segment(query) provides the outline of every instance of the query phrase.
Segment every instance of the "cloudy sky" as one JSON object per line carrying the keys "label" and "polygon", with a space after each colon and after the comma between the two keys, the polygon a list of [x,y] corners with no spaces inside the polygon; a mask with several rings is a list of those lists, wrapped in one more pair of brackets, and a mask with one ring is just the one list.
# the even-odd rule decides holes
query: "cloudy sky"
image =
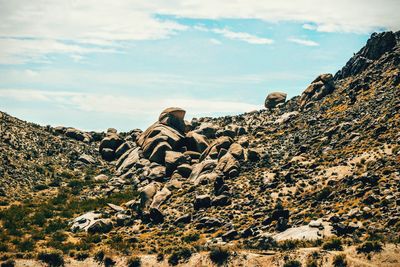
{"label": "cloudy sky", "polygon": [[300,94],[311,80],[320,73],[335,73],[356,52],[362,47],[373,31],[400,30],[400,0],[337,0],[333,1],[309,0],[276,1],[272,0],[161,0],[104,1],[100,0],[71,1],[41,0],[0,0],[0,110],[23,119],[41,124],[72,126],[87,130],[103,130],[109,127],[125,130],[146,127],[155,120],[162,109],[169,106],[178,106],[187,109],[187,117],[212,116],[240,113],[262,108],[265,97],[269,92],[284,91],[291,97]]}

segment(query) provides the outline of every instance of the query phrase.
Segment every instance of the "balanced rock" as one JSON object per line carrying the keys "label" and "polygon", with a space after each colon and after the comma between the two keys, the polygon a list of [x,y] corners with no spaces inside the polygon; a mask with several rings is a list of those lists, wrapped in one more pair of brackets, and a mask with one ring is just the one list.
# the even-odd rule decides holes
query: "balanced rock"
{"label": "balanced rock", "polygon": [[278,104],[285,103],[287,95],[286,93],[280,92],[273,92],[268,95],[265,100],[265,108],[270,109],[275,108]]}

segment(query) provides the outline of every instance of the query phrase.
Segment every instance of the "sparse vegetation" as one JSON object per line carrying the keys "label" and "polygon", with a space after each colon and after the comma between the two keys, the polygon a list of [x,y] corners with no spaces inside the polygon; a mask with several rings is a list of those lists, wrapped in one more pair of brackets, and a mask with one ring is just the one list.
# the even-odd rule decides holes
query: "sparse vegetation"
{"label": "sparse vegetation", "polygon": [[216,248],[212,248],[209,254],[210,259],[213,263],[218,265],[222,265],[228,261],[230,255],[230,251],[226,248],[222,247],[214,247]]}
{"label": "sparse vegetation", "polygon": [[52,249],[54,250],[48,250],[40,251],[37,256],[37,259],[45,263],[50,267],[55,267],[64,266],[64,260],[62,251],[56,250]]}
{"label": "sparse vegetation", "polygon": [[367,254],[373,252],[379,252],[383,250],[382,245],[380,242],[376,241],[366,241],[357,247],[356,249],[358,253],[365,253]]}
{"label": "sparse vegetation", "polygon": [[326,250],[334,250],[339,251],[343,250],[342,243],[341,239],[337,238],[332,238],[323,243],[322,248]]}
{"label": "sparse vegetation", "polygon": [[168,259],[168,263],[172,265],[176,265],[180,263],[184,262],[190,259],[192,252],[190,248],[186,247],[181,247],[179,248],[178,248],[172,252]]}
{"label": "sparse vegetation", "polygon": [[128,258],[127,262],[127,266],[130,267],[140,267],[141,265],[141,258],[137,256],[133,256],[129,258]]}
{"label": "sparse vegetation", "polygon": [[346,256],[343,254],[338,254],[340,255],[335,255],[333,259],[333,265],[336,267],[346,267],[347,265]]}
{"label": "sparse vegetation", "polygon": [[289,260],[285,262],[283,266],[284,267],[301,267],[301,262],[300,262],[297,260]]}

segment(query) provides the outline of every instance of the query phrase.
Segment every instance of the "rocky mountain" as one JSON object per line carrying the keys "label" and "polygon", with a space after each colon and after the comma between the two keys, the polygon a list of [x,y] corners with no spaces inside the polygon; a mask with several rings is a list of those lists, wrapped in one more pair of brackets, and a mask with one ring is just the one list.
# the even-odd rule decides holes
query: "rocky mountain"
{"label": "rocky mountain", "polygon": [[283,92],[271,93],[265,100],[265,109],[234,116],[185,120],[185,110],[178,108],[166,108],[152,126],[144,131],[135,129],[127,133],[119,133],[114,129],[108,129],[107,133],[83,132],[73,128],[40,126],[24,122],[4,113],[0,114],[1,163],[0,167],[1,213],[0,249],[4,260],[15,257],[36,258],[49,264],[63,263],[62,254],[67,255],[69,264],[139,266],[157,266],[182,264],[192,266],[216,265],[283,266],[382,266],[400,266],[398,243],[400,238],[400,32],[385,32],[372,35],[365,46],[349,60],[337,74],[322,74],[314,79],[301,95],[288,100]]}

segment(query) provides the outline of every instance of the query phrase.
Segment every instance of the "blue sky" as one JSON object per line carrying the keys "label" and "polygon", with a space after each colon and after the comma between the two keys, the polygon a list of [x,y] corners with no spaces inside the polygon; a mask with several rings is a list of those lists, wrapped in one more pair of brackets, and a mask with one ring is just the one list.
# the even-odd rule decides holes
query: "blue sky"
{"label": "blue sky", "polygon": [[145,128],[156,119],[161,110],[169,106],[178,106],[187,109],[187,118],[235,114],[262,108],[265,97],[269,92],[282,91],[287,92],[289,98],[301,93],[313,78],[322,73],[334,73],[342,67],[350,57],[364,45],[372,31],[396,30],[400,24],[395,10],[399,10],[398,1],[353,2],[349,4],[344,1],[325,1],[293,1],[290,5],[281,4],[270,1],[220,1],[217,6],[214,1],[172,1],[168,4],[160,0],[150,4],[142,1],[116,1],[112,4],[100,1],[58,1],[14,1],[0,1],[0,110],[23,119],[45,125],[66,125],[88,130],[103,130],[109,127],[125,130],[136,128]]}

